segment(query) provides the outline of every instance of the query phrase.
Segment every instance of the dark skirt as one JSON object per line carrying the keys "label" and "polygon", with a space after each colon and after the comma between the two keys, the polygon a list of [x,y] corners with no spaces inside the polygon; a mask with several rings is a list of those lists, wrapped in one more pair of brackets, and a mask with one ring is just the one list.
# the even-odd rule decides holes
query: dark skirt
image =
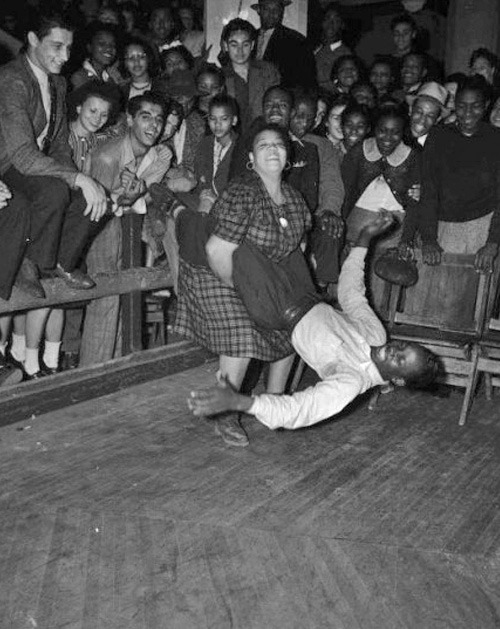
{"label": "dark skirt", "polygon": [[251,321],[243,304],[234,289],[226,286],[208,269],[190,264],[180,259],[179,294],[176,319],[174,328],[175,332],[190,339],[217,354],[237,357],[254,358],[265,361],[276,361],[294,353],[288,331],[261,330]]}

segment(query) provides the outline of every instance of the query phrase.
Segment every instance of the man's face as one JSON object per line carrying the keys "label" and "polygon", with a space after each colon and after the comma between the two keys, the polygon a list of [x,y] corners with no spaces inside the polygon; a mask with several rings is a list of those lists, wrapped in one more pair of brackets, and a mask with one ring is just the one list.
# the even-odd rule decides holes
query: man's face
{"label": "man's face", "polygon": [[164,115],[163,108],[159,105],[145,101],[141,105],[139,111],[132,117],[128,114],[127,119],[133,141],[138,144],[141,148],[150,148],[155,144],[159,137],[163,128],[164,120]]}
{"label": "man's face", "polygon": [[333,43],[340,40],[343,27],[343,22],[337,11],[333,9],[328,10],[323,19],[321,26],[322,26],[323,40],[326,43]]}
{"label": "man's face", "polygon": [[229,111],[227,107],[219,106],[212,106],[209,113],[208,122],[212,134],[220,141],[228,137],[232,128],[237,123],[237,118]]}
{"label": "man's face", "polygon": [[223,43],[223,49],[228,55],[232,64],[235,65],[246,65],[249,61],[252,51],[254,47],[254,43],[249,34],[244,31],[235,31],[230,36],[227,41]]}
{"label": "man's face", "polygon": [[105,31],[100,31],[95,34],[89,47],[89,52],[91,60],[97,65],[103,67],[107,67],[115,61],[116,57],[116,44],[114,36],[110,33]]}
{"label": "man's face", "polygon": [[264,100],[263,105],[263,112],[266,123],[270,123],[277,124],[282,127],[288,128],[290,123],[291,107],[291,101],[286,92],[285,92],[280,89],[273,89],[268,94]]}
{"label": "man's face", "polygon": [[392,32],[393,40],[396,51],[400,53],[404,53],[410,50],[412,46],[416,33],[410,24],[405,23],[401,23],[395,25]]}
{"label": "man's face", "polygon": [[174,26],[172,16],[170,10],[166,8],[160,8],[162,9],[157,9],[151,14],[150,23],[150,29],[160,42],[164,42],[169,38]]}
{"label": "man's face", "polygon": [[374,86],[380,94],[387,92],[392,82],[392,74],[391,69],[389,65],[384,63],[378,63],[374,64],[369,77],[370,81]]}
{"label": "man's face", "polygon": [[374,348],[372,352],[372,357],[382,377],[387,381],[400,380],[399,384],[403,384],[408,379],[416,376],[423,370],[426,363],[426,358],[423,348],[417,344],[400,341],[389,341],[386,345]]}
{"label": "man's face", "polygon": [[410,87],[417,84],[423,80],[425,73],[422,60],[420,56],[411,54],[404,59],[401,69],[401,82],[404,87]]}
{"label": "man's face", "polygon": [[303,102],[305,103],[298,103],[291,112],[290,125],[290,130],[297,138],[301,139],[306,133],[312,129],[316,114],[315,108],[309,103]]}
{"label": "man's face", "polygon": [[59,74],[62,68],[69,58],[73,39],[73,32],[57,27],[51,29],[49,33],[40,40],[33,31],[28,33],[28,55],[34,64],[48,74]]}
{"label": "man's face", "polygon": [[272,29],[281,24],[284,13],[284,8],[281,0],[260,0],[258,7],[258,12],[260,17],[261,27],[264,30]]}
{"label": "man's face", "polygon": [[415,100],[412,108],[410,118],[410,127],[413,138],[418,138],[427,135],[432,127],[438,122],[440,116],[441,110],[439,103],[428,98],[420,97]]}
{"label": "man's face", "polygon": [[458,94],[455,103],[455,111],[459,128],[462,133],[466,135],[471,135],[475,133],[486,111],[487,104],[482,94],[476,90],[465,90]]}

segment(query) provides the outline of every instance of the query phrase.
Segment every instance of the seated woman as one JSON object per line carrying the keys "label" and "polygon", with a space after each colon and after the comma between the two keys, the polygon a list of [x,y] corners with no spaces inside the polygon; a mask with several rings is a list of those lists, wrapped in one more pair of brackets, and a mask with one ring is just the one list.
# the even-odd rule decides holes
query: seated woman
{"label": "seated woman", "polygon": [[[283,393],[293,358],[293,351],[286,333],[259,329],[251,321],[232,284],[232,255],[242,242],[251,243],[272,260],[279,261],[297,249],[310,225],[310,216],[302,197],[282,180],[288,153],[288,136],[284,130],[274,125],[264,125],[258,128],[254,136],[248,162],[251,171],[246,176],[231,183],[215,204],[209,216],[215,220],[215,228],[207,243],[206,250],[211,270],[180,260],[179,296],[175,331],[218,354],[220,358],[220,376],[226,379],[239,391],[251,357],[271,362],[267,390],[271,393]],[[238,416],[234,414],[219,418],[216,429],[226,443],[241,446],[248,445],[248,439],[239,422]]]}
{"label": "seated woman", "polygon": [[[418,229],[422,242],[422,256],[425,263],[435,265],[440,263],[442,252],[469,254],[476,254],[476,268],[480,271],[492,271],[500,239],[500,131],[483,120],[488,106],[487,94],[489,89],[483,77],[474,76],[466,79],[458,88],[455,100],[456,123],[433,128],[428,137],[422,157],[422,196],[418,210]],[[405,241],[411,240],[411,234],[405,234]]]}
{"label": "seated woman", "polygon": [[122,59],[122,73],[125,78],[125,82],[122,86],[122,90],[126,101],[135,96],[141,95],[147,91],[155,91],[155,87],[153,81],[156,74],[156,60],[153,51],[149,45],[142,39],[135,37],[128,40],[125,44]]}
{"label": "seated woman", "polygon": [[75,89],[92,79],[97,79],[104,82],[112,82],[118,84],[123,80],[117,69],[114,65],[117,59],[118,45],[118,34],[115,26],[111,24],[104,24],[99,22],[95,22],[88,26],[85,36],[86,38],[86,49],[88,54],[87,58],[83,61],[82,67],[72,74],[70,80],[71,86]]}
{"label": "seated woman", "polygon": [[[362,228],[373,220],[374,213],[382,208],[392,213],[400,226],[404,222],[406,212],[410,211],[413,217],[415,203],[418,198],[420,175],[420,154],[403,143],[403,134],[408,117],[400,107],[386,107],[379,112],[376,118],[374,128],[374,136],[364,140],[349,151],[343,160],[342,171],[346,194],[342,212],[346,222],[346,237],[348,248],[357,240]],[[384,284],[371,272],[369,283],[374,309],[384,314]],[[376,254],[399,244],[401,229],[396,229],[377,241],[372,253]]]}

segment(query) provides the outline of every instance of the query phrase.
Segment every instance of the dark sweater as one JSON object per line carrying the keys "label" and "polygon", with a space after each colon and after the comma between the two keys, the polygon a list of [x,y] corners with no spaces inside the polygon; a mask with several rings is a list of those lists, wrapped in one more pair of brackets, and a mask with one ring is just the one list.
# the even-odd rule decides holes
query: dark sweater
{"label": "dark sweater", "polygon": [[489,234],[488,242],[500,243],[500,130],[482,122],[477,133],[470,137],[464,136],[455,125],[432,128],[422,154],[422,184],[421,199],[418,209],[418,228],[424,242],[431,243],[436,242],[438,221],[463,222],[473,220],[494,212]]}

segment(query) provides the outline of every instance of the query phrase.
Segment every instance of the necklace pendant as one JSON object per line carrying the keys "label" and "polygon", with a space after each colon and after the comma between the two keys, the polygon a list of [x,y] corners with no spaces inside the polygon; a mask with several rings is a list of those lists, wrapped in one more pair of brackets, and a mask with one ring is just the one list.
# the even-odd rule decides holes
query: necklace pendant
{"label": "necklace pendant", "polygon": [[283,228],[287,228],[289,225],[287,218],[281,217],[279,219],[280,224]]}

